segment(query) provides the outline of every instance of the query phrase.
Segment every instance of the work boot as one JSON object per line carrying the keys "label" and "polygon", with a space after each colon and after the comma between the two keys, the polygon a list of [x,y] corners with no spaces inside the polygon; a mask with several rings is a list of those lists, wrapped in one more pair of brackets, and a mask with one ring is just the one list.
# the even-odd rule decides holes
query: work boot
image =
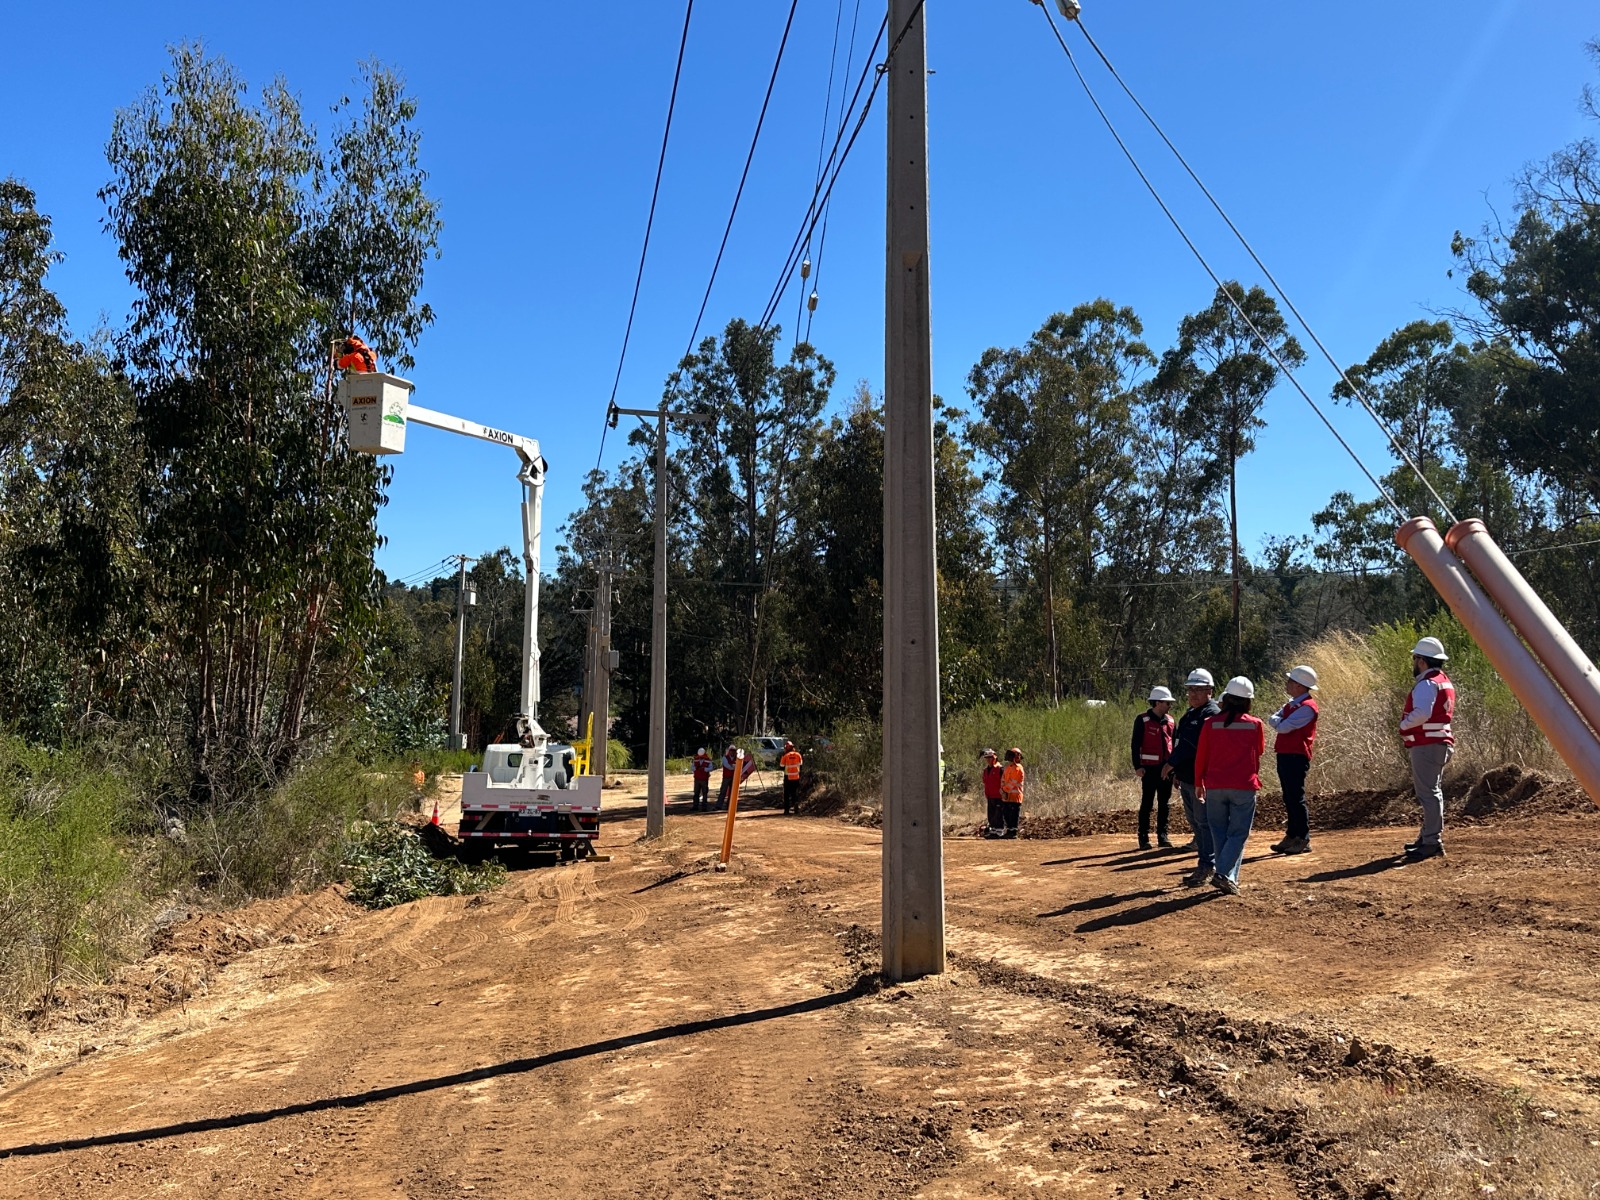
{"label": "work boot", "polygon": [[1272,853],[1277,854],[1285,853],[1286,847],[1292,844],[1294,840],[1286,835],[1283,839],[1271,845],[1269,849]]}
{"label": "work boot", "polygon": [[1199,888],[1212,880],[1214,873],[1211,869],[1203,868],[1198,868],[1182,878],[1182,885],[1187,888]]}
{"label": "work boot", "polygon": [[1284,855],[1297,855],[1311,852],[1311,844],[1308,838],[1291,838],[1285,840],[1278,852]]}
{"label": "work boot", "polygon": [[1147,837],[1141,837],[1139,841],[1139,850],[1144,851],[1149,851],[1151,848],[1151,844]]}
{"label": "work boot", "polygon": [[1165,836],[1158,837],[1158,846],[1167,849],[1174,849],[1173,844],[1169,838]]}
{"label": "work boot", "polygon": [[1441,842],[1433,844],[1413,844],[1406,849],[1405,858],[1411,862],[1418,862],[1435,857],[1443,857],[1446,852]]}
{"label": "work boot", "polygon": [[1228,895],[1238,896],[1240,892],[1239,885],[1225,875],[1215,874],[1211,881],[1214,888],[1218,891]]}

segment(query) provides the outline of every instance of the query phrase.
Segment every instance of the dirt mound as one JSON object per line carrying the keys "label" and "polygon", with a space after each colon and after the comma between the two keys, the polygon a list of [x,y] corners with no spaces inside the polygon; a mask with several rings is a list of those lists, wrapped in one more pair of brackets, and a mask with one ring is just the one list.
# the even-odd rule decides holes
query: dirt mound
{"label": "dirt mound", "polygon": [[120,968],[108,982],[92,987],[59,989],[51,1011],[28,1013],[37,1030],[67,1019],[82,1024],[110,1016],[151,1014],[173,1006],[202,991],[216,970],[242,955],[270,945],[296,942],[339,925],[360,911],[345,898],[342,886],[331,886],[310,894],[259,901],[227,912],[205,912],[175,906],[159,917],[147,957]]}
{"label": "dirt mound", "polygon": [[1508,764],[1485,773],[1467,792],[1461,805],[1460,814],[1464,818],[1483,819],[1512,814],[1521,817],[1537,814],[1595,811],[1595,807],[1581,787],[1569,780],[1558,780],[1537,771],[1527,770],[1514,764]]}

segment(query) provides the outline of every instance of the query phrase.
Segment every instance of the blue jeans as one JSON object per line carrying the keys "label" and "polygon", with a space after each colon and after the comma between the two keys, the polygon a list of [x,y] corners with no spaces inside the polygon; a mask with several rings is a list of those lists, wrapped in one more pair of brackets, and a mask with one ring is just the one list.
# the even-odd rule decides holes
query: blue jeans
{"label": "blue jeans", "polygon": [[1237,883],[1246,840],[1251,830],[1255,813],[1257,794],[1255,790],[1207,788],[1205,808],[1215,852],[1215,872]]}
{"label": "blue jeans", "polygon": [[1181,796],[1186,819],[1193,833],[1198,855],[1197,869],[1207,871],[1214,869],[1215,855],[1211,831],[1208,823],[1206,806],[1197,799],[1196,785],[1178,779],[1177,783]]}

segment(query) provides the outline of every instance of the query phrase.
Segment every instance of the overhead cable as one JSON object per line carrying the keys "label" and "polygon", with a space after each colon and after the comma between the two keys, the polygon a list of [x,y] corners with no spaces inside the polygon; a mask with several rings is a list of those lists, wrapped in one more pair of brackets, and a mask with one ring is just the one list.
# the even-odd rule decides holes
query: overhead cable
{"label": "overhead cable", "polygon": [[[837,51],[842,22],[843,0],[837,0],[836,16],[830,53],[829,67],[824,109],[819,136],[816,172],[816,188],[821,186],[823,165],[832,108],[834,81],[837,67]],[[794,332],[794,342],[799,342],[800,310],[798,308]],[[806,255],[810,257],[810,244],[809,239],[806,246]],[[803,307],[803,294],[800,301]],[[848,66],[845,73],[848,77]]]}
{"label": "overhead cable", "polygon": [[[906,22],[893,41],[883,62],[876,65],[874,82],[841,154],[837,155],[826,189],[819,196],[814,194],[787,260],[760,322],[762,328],[769,324],[798,264],[799,249],[815,228],[838,180],[845,162],[861,131],[883,78],[900,46],[920,16],[925,0],[919,0]],[[871,62],[887,28],[886,16],[856,89],[857,96],[868,72],[874,69]]]}
{"label": "overhead cable", "polygon": [[[820,233],[813,268],[813,293],[819,289],[831,213],[831,200],[824,206]],[[848,79],[853,63],[853,58],[856,42],[861,0],[856,0],[849,41],[844,75]],[[807,312],[804,340],[810,343],[812,324],[815,313],[814,308]],[[841,133],[846,119],[842,108],[838,127]]]}
{"label": "overhead cable", "polygon": [[791,5],[742,173],[730,213],[684,357],[692,354],[736,216],[757,147],[789,37],[799,0],[791,0]]}
{"label": "overhead cable", "polygon": [[602,427],[602,435],[595,471],[600,469],[607,433],[610,427],[610,411],[614,407],[629,343],[642,281],[664,169],[664,165],[683,65],[694,0],[687,0],[686,8],[654,183],[631,303],[617,368]]}
{"label": "overhead cable", "polygon": [[1305,400],[1325,426],[1400,519],[1405,520],[1407,515],[1350,446],[1295,376],[1276,349],[1262,333],[1199,249],[1141,166],[1101,104],[1076,61],[1047,6],[1040,4],[1040,8],[1083,89],[1120,149],[1185,244],[1238,315],[1295,389]]}
{"label": "overhead cable", "polygon": [[1326,346],[1236,224],[1164,130],[1127,84],[1087,29],[1080,14],[1075,20],[1088,43],[1108,71],[1181,165],[1243,247],[1340,378],[1386,437],[1404,462],[1415,473],[1453,525],[1456,521],[1455,515],[1398,438],[1376,411],[1364,390],[1354,382]]}

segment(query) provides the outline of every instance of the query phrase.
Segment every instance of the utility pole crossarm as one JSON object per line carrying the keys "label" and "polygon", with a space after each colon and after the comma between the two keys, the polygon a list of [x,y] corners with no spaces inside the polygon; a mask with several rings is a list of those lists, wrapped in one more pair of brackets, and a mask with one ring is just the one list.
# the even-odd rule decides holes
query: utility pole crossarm
{"label": "utility pole crossarm", "polygon": [[[662,409],[633,409],[617,407],[612,410],[615,414],[652,419],[661,417]],[[667,412],[669,420],[693,423],[707,423],[713,419],[710,414]]]}
{"label": "utility pole crossarm", "polygon": [[512,447],[528,465],[540,464],[541,459],[539,444],[536,440],[412,404],[406,406],[406,419],[426,426]]}

